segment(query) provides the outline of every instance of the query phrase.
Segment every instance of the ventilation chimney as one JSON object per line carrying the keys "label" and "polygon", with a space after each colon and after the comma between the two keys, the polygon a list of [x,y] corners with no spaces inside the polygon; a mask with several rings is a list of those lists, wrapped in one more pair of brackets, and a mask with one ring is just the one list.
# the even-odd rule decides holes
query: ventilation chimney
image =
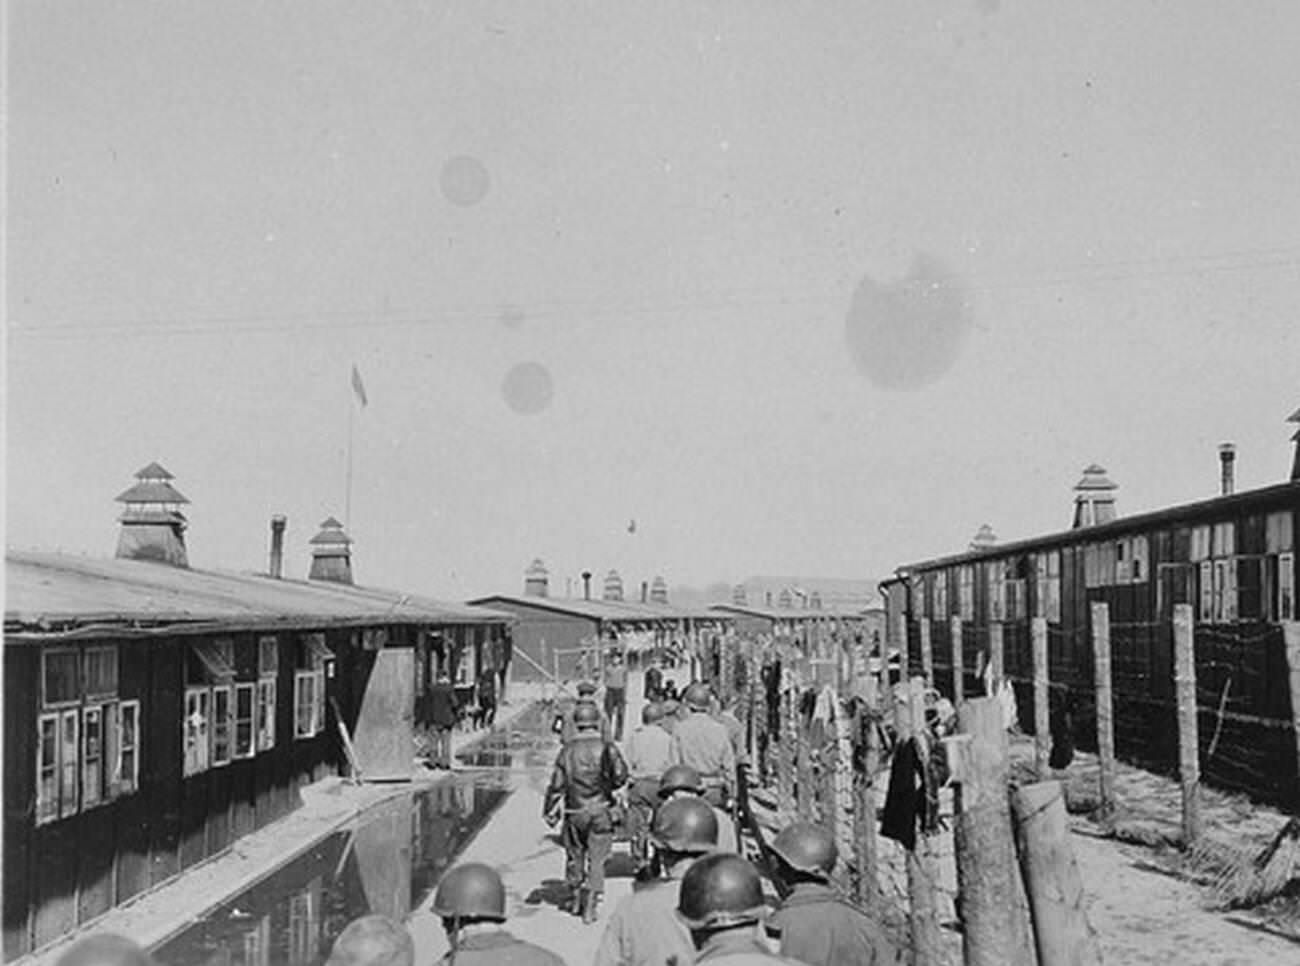
{"label": "ventilation chimney", "polygon": [[590,571],[583,571],[581,577],[583,582],[584,600],[591,600],[590,585],[592,574]]}
{"label": "ventilation chimney", "polygon": [[525,572],[524,591],[525,596],[538,597],[544,598],[548,596],[548,589],[549,581],[548,572],[541,558],[535,558]]}
{"label": "ventilation chimney", "polygon": [[816,591],[812,591],[807,598],[807,605],[809,609],[820,610],[823,608],[822,599],[820,593]]}
{"label": "ventilation chimney", "polygon": [[268,573],[272,578],[281,579],[283,575],[283,546],[287,520],[284,515],[276,514],[271,517],[270,526],[271,535]]}
{"label": "ventilation chimney", "polygon": [[748,605],[748,597],[747,590],[744,584],[738,584],[733,587],[732,594],[732,603],[737,605],[744,606]]}
{"label": "ventilation chimney", "polygon": [[1083,470],[1083,476],[1074,488],[1075,496],[1075,508],[1072,529],[1076,529],[1103,524],[1116,519],[1115,496],[1117,485],[1107,478],[1105,469],[1096,464],[1092,464]]}
{"label": "ventilation chimney", "polygon": [[666,605],[669,603],[668,592],[668,588],[665,579],[661,576],[657,576],[652,579],[650,590],[650,601],[656,604]]}
{"label": "ventilation chimney", "polygon": [[778,599],[778,607],[784,609],[789,609],[793,607],[793,593],[789,587],[785,587],[780,592]]}
{"label": "ventilation chimney", "polygon": [[[1295,444],[1295,448],[1290,479],[1293,481],[1300,481],[1300,429],[1291,437]],[[1300,423],[1300,409],[1299,409],[1289,417],[1288,422],[1296,423]]]}
{"label": "ventilation chimney", "polygon": [[1235,445],[1228,441],[1219,445],[1218,449],[1221,469],[1221,496],[1233,495],[1235,483]]}
{"label": "ventilation chimney", "polygon": [[648,602],[649,596],[649,587],[648,582],[642,580],[640,588],[640,602],[644,604]]}
{"label": "ventilation chimney", "polygon": [[127,507],[119,519],[122,524],[116,553],[117,558],[157,561],[179,567],[188,567],[184,535],[186,519],[179,507],[190,502],[168,482],[175,477],[154,461],[136,473],[137,482],[114,499]]}
{"label": "ventilation chimney", "polygon": [[619,602],[623,601],[623,585],[621,577],[616,570],[610,570],[607,574],[604,581],[603,600]]}
{"label": "ventilation chimney", "polygon": [[312,580],[317,580],[352,585],[353,579],[350,556],[350,546],[352,541],[343,530],[343,525],[332,516],[321,523],[321,529],[310,541],[312,548],[312,558],[308,578]]}
{"label": "ventilation chimney", "polygon": [[996,535],[992,528],[989,524],[985,523],[979,529],[972,539],[969,545],[970,552],[986,552],[993,549],[996,545],[997,541]]}

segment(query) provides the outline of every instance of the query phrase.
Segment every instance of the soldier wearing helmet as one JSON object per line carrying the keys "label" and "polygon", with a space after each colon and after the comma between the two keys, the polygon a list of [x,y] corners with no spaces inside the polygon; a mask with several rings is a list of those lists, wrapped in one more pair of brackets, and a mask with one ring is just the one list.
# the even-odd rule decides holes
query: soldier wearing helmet
{"label": "soldier wearing helmet", "polygon": [[677,725],[673,733],[670,749],[670,763],[689,765],[699,773],[704,782],[706,798],[716,807],[726,808],[736,776],[736,760],[731,738],[726,726],[711,717],[712,694],[708,686],[702,682],[695,682],[686,689],[683,697],[691,712]]}
{"label": "soldier wearing helmet", "polygon": [[[667,802],[683,797],[701,797],[707,802],[706,788],[698,772],[689,765],[671,765],[663,774],[659,783],[658,795],[661,800]],[[725,852],[739,852],[739,844],[735,824],[728,812],[711,804],[719,827],[717,850]]]}
{"label": "soldier wearing helmet", "polygon": [[594,922],[604,885],[604,865],[612,846],[614,827],[614,796],[627,782],[627,766],[616,745],[602,737],[599,731],[601,712],[594,704],[581,703],[573,711],[573,722],[578,732],[563,747],[558,755],[544,799],[543,815],[549,817],[563,810],[561,837],[566,853],[566,880],[573,894],[572,912],[582,915],[584,922]]}
{"label": "soldier wearing helmet", "polygon": [[465,863],[454,868],[444,875],[437,888],[431,911],[440,918],[452,949],[439,961],[440,966],[483,966],[506,962],[519,966],[565,966],[563,959],[550,951],[518,939],[503,928],[506,918],[504,885],[498,873],[490,866],[479,863]]}
{"label": "soldier wearing helmet", "polygon": [[352,921],[336,938],[325,966],[411,966],[414,962],[414,943],[404,926],[382,915],[366,915]]}
{"label": "soldier wearing helmet", "polygon": [[813,966],[876,966],[898,962],[899,953],[881,925],[844,899],[830,884],[837,857],[837,849],[832,834],[818,825],[800,822],[789,826],[780,832],[772,842],[771,849],[776,858],[778,886],[787,895],[781,906],[768,920],[767,929],[770,936],[779,939],[781,952]]}
{"label": "soldier wearing helmet", "polygon": [[666,877],[646,882],[617,906],[607,926],[592,966],[661,966],[665,963],[690,963],[695,953],[689,932],[674,912],[680,879],[697,859],[715,848],[718,830],[713,810],[700,798],[686,797],[663,804],[655,814],[652,835],[658,845]]}
{"label": "soldier wearing helmet", "polygon": [[696,861],[682,878],[677,913],[690,931],[693,944],[697,951],[695,963],[707,962],[713,966],[757,966],[774,963],[800,966],[799,961],[769,952],[762,940],[761,924],[766,916],[767,908],[759,874],[752,864],[738,855],[715,853]]}
{"label": "soldier wearing helmet", "polygon": [[650,701],[642,709],[642,725],[629,736],[626,755],[630,777],[628,797],[628,830],[630,835],[632,856],[639,876],[649,866],[648,837],[650,824],[658,799],[660,776],[668,765],[669,735],[659,724],[663,717],[662,705]]}
{"label": "soldier wearing helmet", "polygon": [[[553,732],[559,734],[562,742],[566,742],[572,739],[577,731],[573,719],[574,714],[579,706],[588,704],[599,709],[595,697],[597,690],[596,685],[590,681],[584,680],[577,685],[577,700],[567,711],[557,714],[552,726]],[[599,711],[600,734],[608,741],[610,734],[608,721],[603,711]]]}

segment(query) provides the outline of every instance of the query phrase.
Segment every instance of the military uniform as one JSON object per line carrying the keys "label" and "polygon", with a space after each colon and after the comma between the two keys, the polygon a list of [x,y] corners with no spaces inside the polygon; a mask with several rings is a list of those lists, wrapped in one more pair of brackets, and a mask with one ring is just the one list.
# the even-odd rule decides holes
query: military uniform
{"label": "military uniform", "polygon": [[705,785],[705,796],[715,807],[725,805],[735,779],[736,763],[733,745],[727,727],[703,711],[694,711],[676,725],[670,745],[670,761],[674,764],[686,764],[698,772]]}
{"label": "military uniform", "polygon": [[450,966],[454,962],[455,966],[566,966],[565,960],[548,950],[516,938],[505,929],[466,936],[453,953],[449,952],[438,961],[438,966]]}
{"label": "military uniform", "polygon": [[591,966],[687,966],[694,961],[695,949],[688,929],[676,914],[675,909],[680,882],[676,879],[659,879],[646,884],[621,901],[612,914]]}
{"label": "military uniform", "polygon": [[556,725],[552,728],[559,733],[562,743],[567,743],[578,734],[574,719],[574,713],[579,705],[586,704],[596,707],[600,714],[599,734],[606,741],[610,740],[610,729],[608,717],[595,703],[594,697],[581,697],[565,712],[559,716]]}
{"label": "military uniform", "polygon": [[670,738],[667,732],[656,723],[640,726],[629,738],[627,746],[627,763],[631,778],[628,799],[628,828],[632,841],[633,858],[639,866],[648,861],[646,835],[655,809],[659,802],[658,790],[660,777],[668,765],[668,749]]}
{"label": "military uniform", "polygon": [[594,896],[603,892],[605,862],[611,849],[614,829],[610,809],[614,792],[627,782],[627,766],[616,745],[605,741],[596,731],[581,731],[563,747],[557,759],[545,797],[544,813],[550,813],[562,802],[565,814],[561,837],[566,853],[566,880],[572,889],[588,889]]}
{"label": "military uniform", "polygon": [[830,887],[821,883],[801,882],[796,884],[779,909],[768,918],[767,928],[770,935],[779,936],[781,952],[814,966],[891,966],[902,961],[900,954],[878,923],[842,898]]}
{"label": "military uniform", "polygon": [[771,966],[775,964],[787,966],[810,966],[802,961],[770,952],[750,930],[717,933],[709,937],[693,961],[698,964],[708,963],[712,966]]}

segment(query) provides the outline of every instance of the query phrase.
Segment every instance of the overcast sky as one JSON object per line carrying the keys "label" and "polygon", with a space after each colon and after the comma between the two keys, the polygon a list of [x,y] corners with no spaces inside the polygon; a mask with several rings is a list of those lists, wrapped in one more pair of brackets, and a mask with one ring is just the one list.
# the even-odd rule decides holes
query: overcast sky
{"label": "overcast sky", "polygon": [[[7,543],[111,555],[120,493],[148,461],[161,461],[190,500],[189,550],[195,567],[265,568],[268,516],[288,514],[289,573],[305,574],[308,540],[326,515],[345,516],[349,418],[355,422],[351,519],[358,581],[449,596],[519,591],[527,562],[541,555],[558,587],[583,569],[695,584],[765,573],[880,578],[900,563],[962,548],[985,521],[1005,540],[1065,528],[1081,468],[1099,461],[1118,484],[1121,513],[1214,495],[1219,441],[1236,440],[1241,488],[1280,482],[1290,469],[1289,414],[1300,405],[1300,13],[1293,0],[1260,3],[754,0],[727,2],[137,2],[21,0],[8,4]],[[349,383],[355,362],[369,401],[362,409]]]}

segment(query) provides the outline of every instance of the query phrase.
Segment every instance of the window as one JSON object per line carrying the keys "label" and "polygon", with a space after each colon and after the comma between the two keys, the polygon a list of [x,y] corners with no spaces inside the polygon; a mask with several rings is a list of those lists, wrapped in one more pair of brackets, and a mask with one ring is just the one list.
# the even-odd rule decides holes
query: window
{"label": "window", "polygon": [[36,823],[40,824],[58,817],[59,805],[59,786],[58,739],[59,718],[58,714],[43,714],[38,719],[37,757],[37,788]]}
{"label": "window", "polygon": [[1222,622],[1229,622],[1237,620],[1237,573],[1234,559],[1216,559],[1212,562],[1213,566],[1214,594],[1213,619]]}
{"label": "window", "polygon": [[295,671],[295,692],[294,696],[295,718],[295,738],[308,738],[316,736],[320,732],[323,715],[323,671],[307,670]]}
{"label": "window", "polygon": [[1207,525],[1203,525],[1192,528],[1191,558],[1192,562],[1198,562],[1211,558],[1211,528]]}
{"label": "window", "polygon": [[[1035,590],[1034,616],[1045,618],[1048,622],[1059,623],[1061,619],[1060,576],[1060,551],[1050,551],[1034,555],[1031,561]],[[1087,563],[1089,551],[1097,551],[1098,547],[1094,545],[1085,550],[1085,563]]]}
{"label": "window", "polygon": [[1212,556],[1216,558],[1229,557],[1235,555],[1235,524],[1231,522],[1214,524],[1213,535]]}
{"label": "window", "polygon": [[201,641],[194,644],[190,650],[193,659],[190,664],[190,683],[228,684],[234,679],[235,671],[231,641]]}
{"label": "window", "polygon": [[257,685],[257,708],[256,712],[257,750],[262,751],[274,748],[276,741],[275,719],[276,715],[276,680],[273,676],[260,679]]}
{"label": "window", "polygon": [[947,572],[941,571],[934,575],[933,592],[933,607],[931,616],[937,619],[945,619],[949,616]]}
{"label": "window", "polygon": [[926,586],[924,578],[918,577],[912,581],[911,606],[912,614],[915,619],[925,619],[927,615],[925,590]]}
{"label": "window", "polygon": [[83,710],[82,733],[82,805],[87,808],[100,803],[103,799],[103,709],[99,707],[88,707]]}
{"label": "window", "polygon": [[210,689],[204,687],[186,689],[185,695],[184,750],[183,774],[187,776],[206,770],[209,764]]}
{"label": "window", "polygon": [[1214,619],[1215,607],[1215,599],[1213,565],[1209,560],[1202,560],[1199,565],[1199,580],[1200,584],[1198,618],[1201,622],[1209,622]]}
{"label": "window", "polygon": [[84,665],[84,695],[89,698],[114,697],[118,690],[118,672],[117,647],[111,646],[86,647]]}
{"label": "window", "polygon": [[1027,609],[1025,587],[1025,580],[1021,578],[1007,580],[1005,586],[1005,607],[1007,620],[1022,620],[1026,617]]}
{"label": "window", "polygon": [[1277,615],[1279,620],[1296,620],[1295,592],[1294,555],[1289,552],[1278,555],[1278,562]]}
{"label": "window", "polygon": [[964,620],[974,620],[974,568],[970,565],[964,565],[958,569],[959,585],[959,616]]}
{"label": "window", "polygon": [[124,794],[135,792],[138,787],[139,753],[139,717],[140,705],[138,701],[125,701],[118,706],[118,718],[115,783],[118,792]]}
{"label": "window", "polygon": [[1136,582],[1146,581],[1150,578],[1149,559],[1149,545],[1147,536],[1136,536],[1131,539],[1131,581]]}
{"label": "window", "polygon": [[80,712],[77,708],[60,712],[59,762],[60,766],[59,813],[62,818],[76,813],[79,805],[78,792],[79,736]]}
{"label": "window", "polygon": [[994,621],[1001,621],[1005,619],[1006,564],[999,561],[986,564],[986,574],[990,619]]}
{"label": "window", "polygon": [[232,738],[233,722],[232,690],[229,684],[212,688],[212,717],[211,734],[212,738],[211,765],[218,766],[227,764],[232,760],[233,744]]}
{"label": "window", "polygon": [[259,638],[258,645],[258,666],[259,676],[266,677],[273,677],[278,674],[279,666],[279,647],[278,638],[274,636],[264,636]]}
{"label": "window", "polygon": [[43,702],[47,707],[81,701],[81,691],[79,670],[80,656],[79,650],[75,648],[58,648],[45,650],[42,655],[43,661]]}
{"label": "window", "polygon": [[235,686],[234,731],[234,758],[251,758],[256,752],[254,736],[254,709],[257,685],[250,683],[242,683]]}

